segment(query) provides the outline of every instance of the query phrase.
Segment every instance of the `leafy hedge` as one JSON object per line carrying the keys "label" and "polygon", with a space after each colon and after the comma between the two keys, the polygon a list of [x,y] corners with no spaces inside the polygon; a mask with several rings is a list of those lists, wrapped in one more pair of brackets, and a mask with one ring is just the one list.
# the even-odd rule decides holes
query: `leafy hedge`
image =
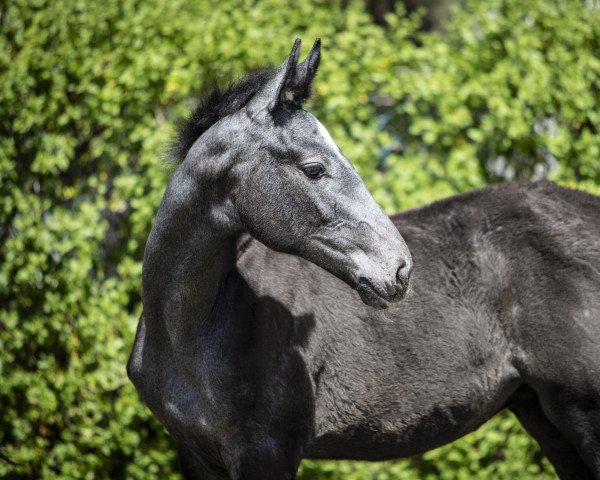
{"label": "leafy hedge", "polygon": [[[470,1],[445,24],[446,34],[418,34],[419,19],[405,17],[402,11],[387,17],[387,31],[373,23],[361,2],[322,0],[294,2],[235,0],[13,0],[0,6],[0,390],[0,478],[177,478],[173,443],[140,402],[124,371],[140,309],[140,272],[144,243],[169,174],[160,160],[175,118],[190,107],[203,85],[228,80],[254,66],[283,59],[296,35],[308,42],[321,35],[325,56],[310,109],[324,122],[388,211],[414,206],[492,181],[544,176],[600,193],[599,139],[600,51],[600,12],[596,3],[533,0],[525,5],[517,0]],[[420,457],[385,463],[304,461],[301,479],[476,478],[553,478],[552,470],[512,417],[506,413],[464,439]]]}

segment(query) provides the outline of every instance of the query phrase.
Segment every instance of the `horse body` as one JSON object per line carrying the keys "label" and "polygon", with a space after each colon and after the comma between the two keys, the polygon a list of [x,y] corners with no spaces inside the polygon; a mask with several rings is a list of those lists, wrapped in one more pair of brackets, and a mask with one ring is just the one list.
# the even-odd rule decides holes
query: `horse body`
{"label": "horse body", "polygon": [[[564,479],[600,478],[600,199],[548,183],[520,183],[500,185],[461,195],[386,219],[333,143],[321,135],[327,149],[300,134],[319,135],[306,111],[274,106],[269,96],[293,95],[285,90],[300,84],[288,60],[242,110],[211,127],[192,148],[169,184],[148,241],[143,269],[143,311],[127,372],[145,402],[178,443],[185,478],[265,480],[293,479],[302,457],[379,460],[415,454],[449,442],[473,430],[503,408],[512,408]],[[261,136],[286,138],[282,145],[255,150]],[[397,231],[401,231],[416,264],[407,294],[406,285],[412,262]],[[331,177],[319,181],[312,166],[316,157]],[[301,144],[304,157],[277,153],[295,143]],[[314,63],[314,49],[306,62],[298,66]],[[225,149],[224,138],[238,142]]]}
{"label": "horse body", "polygon": [[[270,298],[291,308],[278,323],[284,325],[297,319],[314,319],[310,344],[299,348],[310,376],[315,408],[312,438],[305,449],[307,457],[385,459],[423,452],[469,433],[504,407],[516,408],[525,388],[532,388],[541,400],[567,412],[572,405],[553,396],[560,391],[570,392],[576,405],[578,392],[586,393],[597,409],[600,393],[600,199],[545,183],[500,185],[462,195],[392,217],[412,251],[415,268],[407,298],[387,310],[374,312],[355,300],[352,292],[301,259],[271,251],[254,240],[238,260],[238,268],[260,298]],[[591,416],[598,435],[600,426]]]}

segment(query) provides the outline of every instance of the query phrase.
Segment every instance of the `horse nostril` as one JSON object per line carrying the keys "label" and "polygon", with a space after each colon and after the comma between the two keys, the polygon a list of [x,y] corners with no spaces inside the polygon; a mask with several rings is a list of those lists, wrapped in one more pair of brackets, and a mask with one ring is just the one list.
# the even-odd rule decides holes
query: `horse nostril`
{"label": "horse nostril", "polygon": [[401,262],[396,274],[396,278],[400,284],[404,287],[408,283],[412,271],[412,267],[410,263],[403,259]]}

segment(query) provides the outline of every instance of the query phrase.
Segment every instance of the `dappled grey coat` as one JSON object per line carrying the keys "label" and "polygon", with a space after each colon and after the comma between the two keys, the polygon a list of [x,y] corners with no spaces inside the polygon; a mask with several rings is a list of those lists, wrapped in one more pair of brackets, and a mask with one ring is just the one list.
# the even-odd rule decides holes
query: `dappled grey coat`
{"label": "dappled grey coat", "polygon": [[512,408],[564,479],[600,478],[600,199],[546,182],[504,184],[465,194],[387,219],[377,206],[354,171],[317,120],[299,107],[318,66],[318,42],[306,61],[297,66],[298,44],[280,68],[209,96],[183,128],[176,152],[185,159],[171,179],[149,238],[144,261],[142,316],[127,371],[141,396],[178,443],[185,478],[278,480],[294,478],[301,457],[387,459],[423,452],[469,433],[503,408]]}

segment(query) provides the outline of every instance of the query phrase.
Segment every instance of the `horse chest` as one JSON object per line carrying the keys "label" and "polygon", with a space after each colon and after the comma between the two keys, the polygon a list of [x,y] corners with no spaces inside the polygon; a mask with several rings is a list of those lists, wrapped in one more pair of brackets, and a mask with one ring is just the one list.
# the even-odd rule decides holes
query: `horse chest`
{"label": "horse chest", "polygon": [[307,436],[311,419],[311,387],[304,361],[295,348],[286,349],[247,348],[244,342],[230,331],[226,336],[221,332],[213,337],[207,336],[194,349],[193,355],[163,350],[136,376],[142,379],[136,383],[144,401],[177,441],[194,447],[203,452],[219,452],[223,445],[241,443],[249,434],[268,437],[274,420],[281,422],[295,432],[301,432],[301,436]]}

